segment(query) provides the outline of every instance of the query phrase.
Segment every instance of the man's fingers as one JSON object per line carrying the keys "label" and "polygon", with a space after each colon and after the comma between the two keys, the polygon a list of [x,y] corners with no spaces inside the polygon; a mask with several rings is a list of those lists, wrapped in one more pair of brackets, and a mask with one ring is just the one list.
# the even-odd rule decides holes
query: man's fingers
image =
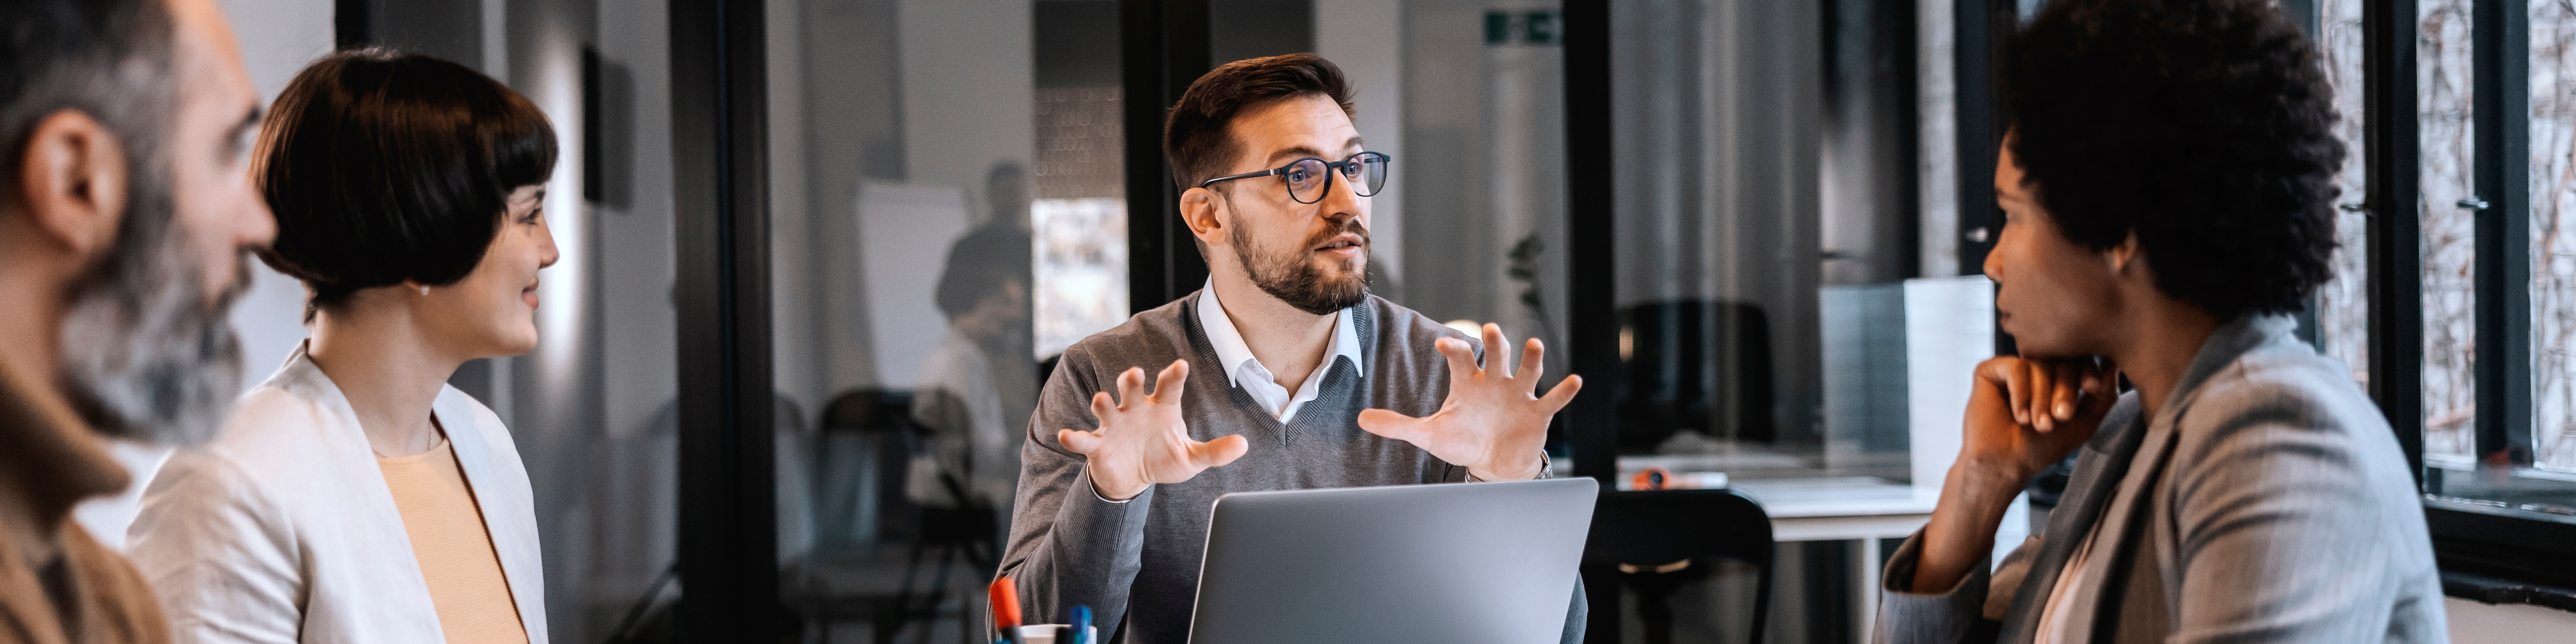
{"label": "man's fingers", "polygon": [[1545,395],[1540,398],[1541,407],[1552,415],[1569,403],[1582,387],[1583,381],[1579,375],[1570,375],[1562,380]]}
{"label": "man's fingers", "polygon": [[1248,440],[1240,435],[1229,435],[1208,441],[1193,443],[1187,446],[1187,450],[1194,465],[1203,468],[1220,467],[1235,461],[1248,451]]}
{"label": "man's fingers", "polygon": [[1132,405],[1136,404],[1145,394],[1142,390],[1144,373],[1139,367],[1133,367],[1121,372],[1116,382],[1118,393],[1117,402],[1117,408],[1123,410]]}
{"label": "man's fingers", "polygon": [[1453,380],[1474,376],[1477,368],[1474,362],[1474,355],[1472,346],[1462,340],[1444,337],[1435,341],[1435,350],[1444,356],[1450,369]]}
{"label": "man's fingers", "polygon": [[1160,403],[1176,403],[1181,399],[1189,366],[1185,360],[1176,360],[1158,374],[1151,400]]}
{"label": "man's fingers", "polygon": [[1483,366],[1483,371],[1502,373],[1509,373],[1508,366],[1500,361],[1506,357],[1502,350],[1507,346],[1498,324],[1488,322],[1482,326],[1483,345],[1487,348],[1486,362]]}
{"label": "man's fingers", "polygon": [[1357,423],[1365,431],[1389,439],[1410,442],[1417,437],[1422,419],[1389,410],[1372,408],[1360,412],[1357,417]]}
{"label": "man's fingers", "polygon": [[1535,391],[1538,377],[1542,375],[1544,347],[1538,338],[1533,337],[1526,340],[1514,378],[1523,382],[1522,390],[1527,391]]}
{"label": "man's fingers", "polygon": [[1068,429],[1060,429],[1057,437],[1059,441],[1065,448],[1078,454],[1089,455],[1098,450],[1106,439],[1093,432],[1079,431]]}
{"label": "man's fingers", "polygon": [[1091,404],[1091,410],[1097,420],[1105,427],[1106,419],[1110,412],[1116,410],[1116,406],[1109,393],[1105,392],[1095,392]]}

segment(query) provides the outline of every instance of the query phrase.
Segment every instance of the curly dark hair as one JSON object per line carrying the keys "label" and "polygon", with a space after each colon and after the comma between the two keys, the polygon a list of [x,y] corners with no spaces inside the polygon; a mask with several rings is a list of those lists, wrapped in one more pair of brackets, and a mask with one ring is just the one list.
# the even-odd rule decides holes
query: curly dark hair
{"label": "curly dark hair", "polygon": [[2007,143],[2044,206],[2072,242],[2106,250],[2135,234],[2163,292],[2195,304],[2220,318],[2300,311],[2312,290],[2330,278],[2334,238],[2335,174],[2347,156],[2344,145],[2333,136],[2332,90],[2311,41],[2269,0],[2057,0],[2009,42],[2003,64],[2004,103],[2015,136]]}

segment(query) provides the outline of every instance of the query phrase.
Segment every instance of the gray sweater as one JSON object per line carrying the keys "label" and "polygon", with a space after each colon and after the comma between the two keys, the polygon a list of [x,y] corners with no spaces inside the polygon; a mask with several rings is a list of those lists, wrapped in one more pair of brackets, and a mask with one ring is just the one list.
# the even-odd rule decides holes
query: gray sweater
{"label": "gray sweater", "polygon": [[[1372,435],[1357,427],[1356,416],[1362,409],[1383,408],[1418,417],[1436,412],[1446,397],[1449,371],[1432,344],[1436,338],[1465,336],[1375,295],[1353,309],[1353,326],[1369,366],[1364,377],[1346,357],[1329,362],[1319,393],[1284,426],[1228,380],[1201,325],[1194,293],[1070,346],[1042,391],[1023,451],[1023,467],[1002,571],[1017,581],[1027,622],[1061,623],[1074,605],[1091,606],[1104,634],[1124,626],[1123,642],[1157,644],[1186,642],[1212,504],[1220,496],[1232,492],[1455,482],[1466,480],[1467,467],[1444,462],[1411,444]],[[1179,358],[1191,363],[1181,407],[1192,438],[1202,441],[1239,433],[1251,442],[1247,454],[1231,464],[1207,470],[1183,483],[1157,485],[1127,502],[1107,502],[1091,490],[1083,456],[1065,450],[1056,439],[1057,429],[1097,430],[1088,402],[1096,391],[1114,391],[1117,374],[1133,366],[1154,373]],[[1569,609],[1566,642],[1580,641],[1585,606],[1579,584]]]}

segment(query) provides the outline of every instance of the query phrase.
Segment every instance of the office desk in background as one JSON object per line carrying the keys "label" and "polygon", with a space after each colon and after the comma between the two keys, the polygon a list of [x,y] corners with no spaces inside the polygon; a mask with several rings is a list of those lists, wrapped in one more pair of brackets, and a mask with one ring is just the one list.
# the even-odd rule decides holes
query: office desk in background
{"label": "office desk in background", "polygon": [[[1836,477],[1825,478],[1734,481],[1733,488],[1759,502],[1771,519],[1775,543],[1810,541],[1858,541],[1858,547],[1853,548],[1852,613],[1849,617],[1859,637],[1866,638],[1871,631],[1878,602],[1884,549],[1891,545],[1881,540],[1902,540],[1925,525],[1938,500],[1939,488],[1895,485],[1873,477]],[[1998,530],[1995,562],[2023,542],[2029,531],[2026,499],[2017,499]]]}

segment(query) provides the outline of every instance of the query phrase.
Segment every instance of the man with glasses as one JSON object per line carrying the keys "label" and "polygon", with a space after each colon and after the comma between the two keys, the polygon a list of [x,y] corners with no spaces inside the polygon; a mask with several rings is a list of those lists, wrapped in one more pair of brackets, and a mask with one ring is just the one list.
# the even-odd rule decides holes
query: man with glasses
{"label": "man with glasses", "polygon": [[[1182,194],[1180,210],[1212,272],[1207,287],[1071,346],[1045,387],[1029,431],[1004,573],[1015,577],[1032,617],[1060,616],[1078,604],[1098,611],[1104,632],[1124,626],[1127,642],[1176,643],[1186,640],[1211,505],[1222,494],[1242,491],[1532,479],[1551,474],[1542,449],[1549,420],[1582,385],[1571,377],[1538,397],[1541,345],[1529,339],[1513,371],[1500,354],[1478,367],[1482,347],[1505,347],[1499,327],[1486,324],[1481,343],[1366,291],[1370,198],[1383,187],[1391,157],[1365,150],[1355,128],[1350,90],[1337,66],[1309,53],[1229,62],[1192,83],[1169,115],[1164,145]],[[1563,635],[1579,641],[1584,617],[1578,591]]]}

